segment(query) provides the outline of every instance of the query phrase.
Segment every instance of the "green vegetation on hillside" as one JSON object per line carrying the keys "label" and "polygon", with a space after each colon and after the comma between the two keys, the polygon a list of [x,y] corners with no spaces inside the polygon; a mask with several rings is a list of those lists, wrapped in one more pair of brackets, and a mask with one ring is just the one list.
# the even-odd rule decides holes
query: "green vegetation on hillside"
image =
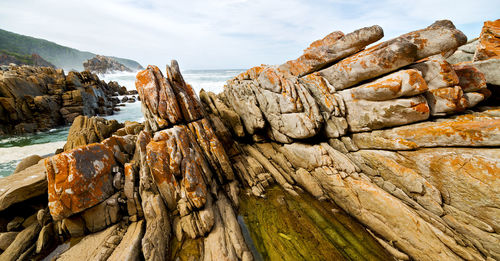
{"label": "green vegetation on hillside", "polygon": [[0,49],[0,56],[2,55],[6,55],[11,56],[18,60],[23,64],[29,65],[33,65],[32,55],[23,55],[5,50]]}
{"label": "green vegetation on hillside", "polygon": [[[79,71],[83,70],[83,62],[94,57],[96,54],[89,52],[83,52],[76,49],[63,46],[57,44],[46,40],[31,37],[17,34],[0,29],[0,50],[2,50],[24,56],[25,55],[30,55],[34,53],[39,55],[49,62],[55,65],[56,67],[68,70],[74,69]],[[140,64],[132,60],[122,58],[112,57],[119,61],[119,62],[132,69],[137,69],[140,65]]]}

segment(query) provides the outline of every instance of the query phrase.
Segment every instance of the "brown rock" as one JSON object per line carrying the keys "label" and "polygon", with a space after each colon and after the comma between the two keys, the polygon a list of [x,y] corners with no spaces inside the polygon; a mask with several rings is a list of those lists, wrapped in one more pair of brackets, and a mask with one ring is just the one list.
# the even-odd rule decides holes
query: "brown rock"
{"label": "brown rock", "polygon": [[123,126],[115,120],[108,120],[98,117],[77,116],[74,121],[69,131],[68,136],[67,142],[64,147],[64,151],[68,151],[80,146],[98,142],[102,141],[107,138],[111,136],[112,133]]}
{"label": "brown rock", "polygon": [[37,222],[35,222],[29,227],[25,229],[18,234],[15,239],[9,246],[0,256],[0,260],[10,261],[10,260],[14,261],[18,259],[19,256],[23,254],[25,250],[32,246],[36,239],[41,228]]}
{"label": "brown rock", "polygon": [[20,172],[21,171],[36,164],[42,159],[40,156],[36,155],[31,155],[21,160],[21,162],[19,162],[14,171],[14,173]]}

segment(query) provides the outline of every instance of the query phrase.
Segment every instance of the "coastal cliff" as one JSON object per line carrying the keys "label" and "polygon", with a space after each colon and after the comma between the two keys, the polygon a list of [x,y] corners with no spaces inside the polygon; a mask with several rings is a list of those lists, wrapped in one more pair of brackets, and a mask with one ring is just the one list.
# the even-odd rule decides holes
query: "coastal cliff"
{"label": "coastal cliff", "polygon": [[350,33],[334,32],[311,44],[300,57],[277,66],[264,65],[252,68],[228,81],[222,93],[200,92],[199,97],[184,79],[175,60],[163,71],[151,65],[137,74],[136,85],[145,119],[144,123],[129,122],[119,125],[97,118],[78,117],[73,126],[63,152],[38,162],[8,177],[10,184],[1,183],[0,192],[0,260],[49,257],[61,260],[357,260],[500,260],[500,149],[500,108],[497,102],[500,53],[494,43],[500,34],[500,20],[485,23],[474,57],[462,63],[450,64],[446,59],[468,40],[450,21],[442,20],[427,27],[369,47],[384,36],[381,26],[365,27]]}

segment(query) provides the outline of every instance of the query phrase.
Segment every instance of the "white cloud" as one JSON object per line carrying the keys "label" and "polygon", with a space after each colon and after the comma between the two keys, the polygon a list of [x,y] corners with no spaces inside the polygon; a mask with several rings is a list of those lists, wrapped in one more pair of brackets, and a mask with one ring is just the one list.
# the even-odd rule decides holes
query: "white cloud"
{"label": "white cloud", "polygon": [[335,30],[341,30],[347,33],[360,27],[380,24],[384,29],[387,39],[409,31],[422,28],[439,19],[450,19],[471,38],[479,34],[483,21],[497,19],[500,1],[437,1],[426,0],[413,2],[392,0],[376,1],[351,1],[329,0],[313,1],[301,0],[279,1],[252,0],[192,1],[165,1],[159,0],[137,1],[128,0],[46,1],[24,0],[1,0],[0,5],[0,24],[2,29],[46,39],[68,46],[97,53],[134,59],[144,64],[156,64],[161,66],[176,58],[184,69],[215,68],[246,68],[263,63],[278,64],[295,57],[311,42]]}

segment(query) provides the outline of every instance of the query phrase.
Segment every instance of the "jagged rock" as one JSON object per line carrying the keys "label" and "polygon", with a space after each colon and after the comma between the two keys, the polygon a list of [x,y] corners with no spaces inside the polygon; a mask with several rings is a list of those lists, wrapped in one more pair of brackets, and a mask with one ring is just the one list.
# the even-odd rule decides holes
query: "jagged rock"
{"label": "jagged rock", "polygon": [[474,61],[486,60],[492,58],[498,58],[500,55],[500,46],[499,48],[500,40],[500,19],[493,21],[488,21],[484,22],[484,25],[482,29],[476,51],[474,55]]}
{"label": "jagged rock", "polygon": [[141,242],[142,246],[142,250],[145,260],[165,260],[167,253],[168,243],[171,237],[171,227],[170,218],[167,211],[167,208],[161,197],[150,173],[150,168],[147,162],[147,145],[151,140],[151,136],[148,132],[142,131],[138,136],[136,146],[139,150],[140,164],[140,185],[139,189],[142,202],[142,207],[144,214],[144,218],[146,221],[146,228],[144,236]]}
{"label": "jagged rock", "polygon": [[[163,198],[171,210],[178,208],[182,215],[186,215],[193,209],[202,208],[205,204],[208,191],[207,182],[212,179],[212,173],[203,157],[203,153],[196,140],[187,127],[182,125],[177,125],[170,129],[164,130],[156,133],[153,139],[147,146],[147,158],[151,169],[151,173]],[[177,204],[181,198],[184,199],[183,204]]]}
{"label": "jagged rock", "polygon": [[115,120],[108,120],[98,117],[77,116],[74,121],[72,125],[69,130],[67,142],[64,146],[64,151],[68,151],[80,146],[98,142],[102,141],[107,138],[111,136],[112,133],[124,126]]}
{"label": "jagged rock", "polygon": [[133,72],[132,71],[132,70],[114,59],[113,58],[100,55],[96,55],[96,57],[94,57],[88,60],[84,61],[83,65],[84,69],[94,73],[102,74],[111,73],[117,71]]}
{"label": "jagged rock", "polygon": [[16,168],[14,171],[14,173],[16,173],[21,171],[38,163],[42,158],[38,155],[31,155],[21,160],[16,167]]}
{"label": "jagged rock", "polygon": [[44,194],[47,190],[47,181],[43,162],[42,162],[6,177],[2,178],[2,182],[0,182],[0,211],[6,209],[12,205]]}
{"label": "jagged rock", "polygon": [[112,169],[116,162],[112,152],[107,146],[100,144],[90,144],[54,156],[45,160],[45,166],[47,170],[47,174],[50,212],[54,220],[60,220],[71,215],[96,205],[106,199],[114,193],[114,189],[112,185]]}

